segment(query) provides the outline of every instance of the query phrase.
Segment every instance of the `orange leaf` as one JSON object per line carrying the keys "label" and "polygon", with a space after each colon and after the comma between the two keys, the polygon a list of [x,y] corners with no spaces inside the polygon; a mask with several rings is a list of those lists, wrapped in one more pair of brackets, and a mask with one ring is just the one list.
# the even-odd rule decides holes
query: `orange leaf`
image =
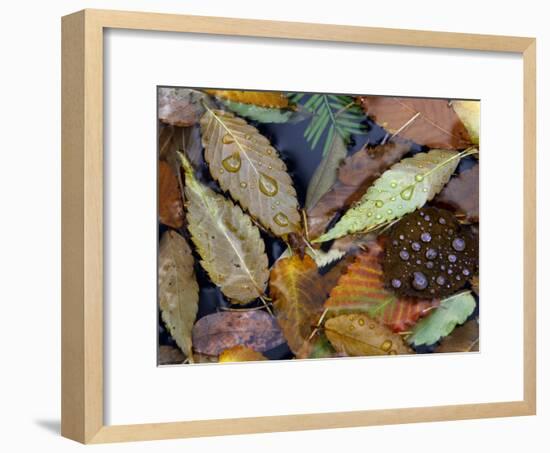
{"label": "orange leaf", "polygon": [[257,361],[262,361],[267,359],[264,355],[248,347],[242,345],[238,345],[228,349],[224,350],[219,357],[219,362],[234,362]]}
{"label": "orange leaf", "polygon": [[287,97],[283,93],[271,92],[248,91],[234,90],[214,90],[203,90],[207,93],[219,98],[241,103],[252,104],[263,107],[272,108],[285,108],[289,105]]}
{"label": "orange leaf", "polygon": [[323,285],[314,260],[307,254],[302,260],[297,254],[291,257],[278,260],[271,272],[270,281],[270,293],[273,299],[276,318],[284,334],[290,349],[297,354],[309,337],[321,314],[326,294],[323,289]]}
{"label": "orange leaf", "polygon": [[180,192],[179,184],[177,178],[169,164],[163,161],[159,161],[159,214],[160,222],[168,226],[175,228],[180,228],[183,224],[183,203]]}

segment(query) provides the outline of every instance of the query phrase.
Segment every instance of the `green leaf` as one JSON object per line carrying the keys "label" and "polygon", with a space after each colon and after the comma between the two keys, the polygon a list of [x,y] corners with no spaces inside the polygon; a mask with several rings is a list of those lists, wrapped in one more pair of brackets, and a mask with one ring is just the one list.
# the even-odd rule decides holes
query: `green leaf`
{"label": "green leaf", "polygon": [[470,150],[461,153],[447,150],[432,150],[426,153],[418,153],[412,157],[404,159],[382,174],[355,205],[347,211],[333,228],[312,242],[324,242],[357,232],[370,232],[416,210],[432,199],[446,184],[455,170],[461,158],[474,152]]}
{"label": "green leaf", "polygon": [[331,146],[333,135],[339,135],[346,145],[353,134],[365,134],[367,129],[363,122],[365,119],[365,115],[356,103],[353,97],[347,96],[326,95],[322,94],[314,94],[304,98],[304,94],[289,94],[289,99],[293,102],[301,105],[302,110],[308,112],[311,116],[310,122],[304,133],[304,137],[309,144],[311,149],[315,149],[320,144],[324,156],[328,153]]}
{"label": "green leaf", "polygon": [[407,338],[408,343],[415,346],[435,344],[441,338],[450,334],[456,326],[465,322],[468,317],[472,314],[476,306],[476,302],[470,292],[466,292],[457,294],[442,300],[440,305],[437,309],[433,310],[431,314],[417,323],[413,330],[412,334]]}
{"label": "green leaf", "polygon": [[337,179],[338,169],[342,161],[347,156],[347,150],[344,142],[340,136],[332,134],[332,142],[328,151],[319,164],[309,183],[306,196],[305,208],[309,209],[316,204],[321,197],[330,189]]}
{"label": "green leaf", "polygon": [[263,123],[285,123],[290,120],[293,114],[292,110],[286,110],[275,108],[271,108],[263,107],[252,104],[246,104],[234,101],[224,100],[221,102],[229,109],[235,113],[246,118]]}

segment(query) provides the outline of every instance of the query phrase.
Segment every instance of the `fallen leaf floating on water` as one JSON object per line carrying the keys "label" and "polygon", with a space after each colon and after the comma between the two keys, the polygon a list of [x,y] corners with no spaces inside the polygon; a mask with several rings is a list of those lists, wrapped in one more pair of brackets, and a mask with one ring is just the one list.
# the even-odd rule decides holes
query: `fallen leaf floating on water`
{"label": "fallen leaf floating on water", "polygon": [[236,362],[259,361],[263,361],[268,359],[264,355],[258,352],[251,348],[242,345],[238,345],[231,348],[224,350],[220,355],[218,360],[220,363],[227,362]]}
{"label": "fallen leaf floating on water", "polygon": [[195,179],[192,167],[184,155],[179,153],[185,173],[185,192],[188,227],[192,240],[201,259],[201,264],[208,274],[210,278],[233,303],[246,304],[263,295],[269,273],[265,246],[258,229],[251,220],[239,207],[215,192]]}
{"label": "fallen leaf floating on water", "polygon": [[431,312],[430,315],[419,321],[415,326],[412,333],[407,339],[410,344],[415,346],[426,345],[431,345],[437,342],[441,338],[450,334],[456,326],[465,322],[468,317],[472,314],[476,306],[476,302],[470,292],[464,292],[442,300],[440,306]]}
{"label": "fallen leaf floating on water", "polygon": [[160,345],[158,351],[158,365],[162,365],[179,364],[183,363],[185,361],[185,357],[179,349],[175,347],[171,346],[164,345]]}
{"label": "fallen leaf floating on water", "polygon": [[365,96],[360,98],[365,113],[390,133],[394,134],[431,148],[437,148],[457,150],[468,148],[474,143],[465,127],[448,100],[440,99],[405,98],[377,96]]}
{"label": "fallen leaf floating on water", "polygon": [[314,261],[306,254],[302,260],[299,256],[294,256],[278,260],[272,270],[270,278],[270,294],[272,298],[276,318],[284,333],[290,348],[295,354],[300,350],[311,334],[314,327],[322,312],[322,305],[326,295],[323,290],[321,279]]}
{"label": "fallen leaf floating on water", "polygon": [[335,135],[339,135],[347,146],[350,141],[351,137],[354,133],[359,135],[367,133],[367,129],[364,124],[365,118],[359,106],[353,97],[340,95],[324,94],[316,94],[308,95],[304,93],[290,95],[291,100],[296,103],[301,102],[300,108],[311,115],[310,121],[304,132],[304,137],[309,144],[311,149],[315,149],[318,144],[322,142],[322,155],[325,156],[328,152]]}
{"label": "fallen leaf floating on water", "polygon": [[159,161],[159,171],[158,175],[159,187],[159,192],[158,209],[160,222],[173,228],[180,228],[183,224],[183,202],[181,196],[178,180],[169,164],[163,161]]}
{"label": "fallen leaf floating on water", "polygon": [[394,355],[397,354],[408,354],[412,352],[404,342],[399,334],[395,334],[391,330],[377,322],[365,314],[347,314],[328,319],[325,323],[324,330],[327,337],[337,352],[350,356]]}
{"label": "fallen leaf floating on water", "polygon": [[446,186],[434,200],[434,204],[443,207],[452,209],[457,217],[468,222],[479,222],[479,164],[473,167],[464,171],[457,176],[452,178]]}
{"label": "fallen leaf floating on water", "polygon": [[201,101],[207,96],[203,93],[192,89],[176,88],[159,88],[158,93],[158,118],[163,122],[170,125],[184,127],[193,125],[198,122],[204,112],[204,108]]}
{"label": "fallen leaf floating on water", "polygon": [[331,358],[343,356],[336,351],[328,340],[325,334],[319,331],[320,332],[310,340],[304,344],[300,351],[296,354],[296,358],[301,359],[307,359],[309,358],[314,359]]}
{"label": "fallen leaf floating on water", "polygon": [[336,182],[338,175],[338,168],[347,154],[347,149],[343,139],[337,134],[333,136],[332,143],[327,153],[322,159],[311,178],[307,189],[305,205],[305,209],[309,209],[316,204],[319,200],[331,187]]}
{"label": "fallen leaf floating on water", "polygon": [[450,353],[451,352],[475,352],[479,351],[479,323],[475,320],[470,320],[463,325],[454,329],[450,335],[444,338],[439,346],[435,351],[436,352]]}
{"label": "fallen leaf floating on water", "polygon": [[191,331],[197,314],[199,297],[198,293],[199,289],[193,269],[194,262],[191,250],[185,239],[174,231],[167,231],[162,237],[159,245],[158,268],[158,282],[159,302],[162,318],[172,337],[185,355],[192,361],[192,350]]}
{"label": "fallen leaf floating on water", "polygon": [[451,101],[452,106],[467,130],[470,136],[472,143],[479,146],[480,122],[480,101]]}
{"label": "fallen leaf floating on water", "polygon": [[285,340],[276,320],[265,311],[252,311],[240,312],[226,311],[208,315],[198,320],[193,328],[193,347],[199,353],[211,356],[218,356],[225,350],[241,345],[259,352],[264,352],[283,344]]}
{"label": "fallen leaf floating on water", "polygon": [[205,92],[218,98],[245,104],[251,104],[262,107],[269,108],[287,108],[289,105],[288,98],[282,93],[277,92],[257,91],[224,90],[206,89]]}
{"label": "fallen leaf floating on water", "polygon": [[263,107],[252,104],[248,104],[227,100],[223,100],[222,102],[224,106],[233,112],[239,115],[258,122],[265,123],[286,123],[296,114],[291,110],[285,110],[277,108],[273,108]]}
{"label": "fallen leaf floating on water", "polygon": [[363,195],[370,185],[388,168],[399,161],[410,149],[409,145],[398,143],[388,143],[388,144],[369,149],[365,147],[354,154],[346,158],[339,169],[336,181],[328,191],[322,195],[318,201],[311,204],[307,209],[308,230],[310,238],[315,238],[321,235],[337,213],[349,207]]}
{"label": "fallen leaf floating on water", "polygon": [[312,242],[324,242],[358,232],[370,232],[397,219],[421,207],[439,192],[449,180],[463,156],[468,155],[475,151],[466,151],[461,153],[445,150],[432,150],[426,153],[418,153],[411,157],[404,159],[382,174],[366,192],[356,204],[347,211],[331,230]]}
{"label": "fallen leaf floating on water", "polygon": [[478,263],[478,241],[476,236],[466,227],[460,225],[453,215],[448,211],[432,207],[425,207],[406,216],[391,228],[384,258],[384,274],[386,285],[399,295],[429,298],[450,296],[465,286],[469,278],[477,273]]}
{"label": "fallen leaf floating on water", "polygon": [[213,178],[218,181],[222,189],[229,192],[234,199],[268,230],[280,237],[299,231],[301,218],[297,208],[298,203],[292,181],[286,170],[286,166],[278,156],[276,150],[270,145],[269,140],[260,134],[257,129],[231,113],[208,108],[201,120],[201,131],[206,160]]}
{"label": "fallen leaf floating on water", "polygon": [[408,298],[398,298],[391,292],[385,289],[382,268],[380,263],[383,252],[381,246],[373,242],[367,250],[358,253],[354,261],[339,279],[337,284],[332,290],[324,305],[328,312],[328,317],[343,313],[356,312],[363,312],[382,323],[396,332],[406,331],[411,327],[423,316],[439,304],[439,300]]}

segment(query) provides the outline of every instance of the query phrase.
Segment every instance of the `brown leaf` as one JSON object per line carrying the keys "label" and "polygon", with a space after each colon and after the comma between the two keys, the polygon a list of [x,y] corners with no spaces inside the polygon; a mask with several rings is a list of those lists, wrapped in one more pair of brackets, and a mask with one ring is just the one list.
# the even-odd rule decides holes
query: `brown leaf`
{"label": "brown leaf", "polygon": [[205,98],[205,94],[195,90],[180,88],[159,88],[158,93],[158,115],[160,120],[165,123],[170,125],[184,127],[193,125],[197,123],[204,111],[204,107],[201,103],[201,99]]}
{"label": "brown leaf", "polygon": [[432,148],[450,149],[454,150],[467,148],[473,144],[468,132],[460,119],[448,101],[444,99],[403,98],[380,96],[363,96],[361,102],[365,113],[390,133],[397,134],[402,137]]}
{"label": "brown leaf", "polygon": [[479,323],[475,320],[470,320],[463,325],[454,329],[451,334],[446,337],[442,340],[440,346],[434,351],[439,353],[441,352],[445,353],[456,352],[468,352],[479,351]]}
{"label": "brown leaf", "polygon": [[457,176],[452,178],[446,186],[434,200],[433,203],[441,207],[453,210],[459,219],[464,219],[468,222],[479,222],[479,164],[473,167],[464,171]]}
{"label": "brown leaf", "polygon": [[158,365],[180,364],[185,361],[185,357],[179,349],[175,347],[166,345],[160,345],[158,352]]}
{"label": "brown leaf", "polygon": [[167,155],[172,149],[174,145],[174,127],[160,123],[159,124],[158,149],[159,159],[166,160]]}
{"label": "brown leaf", "polygon": [[322,312],[322,305],[325,298],[325,294],[319,273],[313,259],[306,254],[302,260],[297,254],[291,257],[279,259],[272,269],[270,277],[270,293],[273,299],[275,312],[277,320],[283,331],[290,349],[296,354],[302,347],[309,337]]}
{"label": "brown leaf", "polygon": [[398,354],[408,354],[412,352],[407,346],[400,335],[393,332],[365,314],[350,314],[346,315],[341,315],[330,319],[325,322],[325,333],[332,345],[338,352],[351,356],[391,355]]}
{"label": "brown leaf", "polygon": [[171,335],[186,356],[192,358],[191,350],[192,346],[191,331],[198,311],[199,289],[194,272],[194,262],[191,250],[185,239],[174,231],[170,230],[162,236],[159,247],[158,266],[158,282],[159,304],[162,318]]}
{"label": "brown leaf", "polygon": [[261,107],[274,108],[285,108],[289,105],[287,97],[283,94],[278,92],[250,91],[232,90],[219,90],[209,89],[204,91],[216,97],[223,99],[246,104],[253,104]]}
{"label": "brown leaf", "polygon": [[372,184],[383,172],[396,163],[410,150],[410,146],[402,143],[389,143],[372,149],[366,147],[345,159],[338,172],[338,179],[329,191],[325,193],[313,207],[307,211],[309,236],[313,239],[321,235],[338,212],[345,210],[361,197]]}
{"label": "brown leaf", "polygon": [[240,345],[248,347],[260,352],[264,352],[283,344],[285,340],[276,320],[265,311],[249,311],[241,312],[226,311],[212,314],[199,319],[193,328],[193,344],[195,351],[212,356],[218,356],[225,350]]}
{"label": "brown leaf", "polygon": [[226,362],[235,362],[258,361],[264,361],[268,359],[265,356],[251,348],[240,345],[224,350],[220,355],[219,358],[219,363]]}
{"label": "brown leaf", "polygon": [[474,275],[470,281],[472,288],[475,294],[479,296],[479,277],[478,275]]}
{"label": "brown leaf", "polygon": [[160,222],[173,228],[180,228],[183,224],[183,202],[181,196],[178,180],[169,164],[163,161],[159,161],[159,208],[159,216]]}

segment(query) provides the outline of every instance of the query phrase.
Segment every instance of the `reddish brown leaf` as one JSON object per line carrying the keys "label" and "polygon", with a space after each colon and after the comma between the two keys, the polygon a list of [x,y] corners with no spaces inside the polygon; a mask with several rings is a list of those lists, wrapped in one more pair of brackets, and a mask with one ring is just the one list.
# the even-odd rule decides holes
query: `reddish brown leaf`
{"label": "reddish brown leaf", "polygon": [[464,219],[468,222],[479,222],[479,164],[475,166],[452,178],[442,191],[434,200],[435,205],[455,211],[455,215],[460,219]]}
{"label": "reddish brown leaf", "polygon": [[361,198],[371,184],[386,170],[401,159],[410,149],[409,145],[398,143],[389,143],[372,149],[364,148],[344,160],[338,172],[338,179],[331,189],[321,197],[317,203],[307,212],[309,235],[311,239],[318,237],[323,233],[328,225],[338,212],[346,209],[354,202]]}
{"label": "reddish brown leaf", "polygon": [[185,361],[185,357],[183,353],[177,348],[172,346],[160,345],[158,352],[158,365],[180,364]]}
{"label": "reddish brown leaf", "polygon": [[349,266],[346,273],[340,278],[336,287],[331,291],[329,299],[325,302],[325,306],[332,315],[344,312],[366,312],[372,317],[379,320],[388,327],[397,332],[405,331],[416,323],[418,319],[428,313],[431,309],[439,304],[439,300],[422,300],[411,298],[399,298],[391,292],[385,289],[380,260],[382,252],[382,247],[376,243],[372,243],[368,250],[360,252],[353,263]]}
{"label": "reddish brown leaf", "polygon": [[172,149],[174,145],[174,127],[170,126],[160,123],[159,127],[158,148],[159,159],[166,160],[167,156]]}
{"label": "reddish brown leaf", "polygon": [[264,311],[258,311],[238,312],[226,311],[204,316],[193,326],[193,346],[196,352],[212,356],[218,356],[225,350],[240,345],[251,348],[259,352],[263,352],[277,347],[285,342],[283,335],[275,319]]}
{"label": "reddish brown leaf", "polygon": [[308,254],[302,260],[297,254],[291,257],[279,259],[271,271],[270,280],[270,293],[273,299],[276,317],[291,350],[297,354],[309,337],[322,312],[322,306],[325,296],[321,279],[314,261]]}
{"label": "reddish brown leaf", "polygon": [[193,125],[197,123],[204,112],[204,108],[200,101],[207,95],[195,90],[180,88],[159,88],[158,95],[158,115],[160,120],[165,123],[170,125],[184,127]]}
{"label": "reddish brown leaf", "polygon": [[159,216],[160,222],[173,228],[180,228],[183,224],[183,202],[181,196],[178,180],[169,164],[163,161],[159,161]]}
{"label": "reddish brown leaf", "polygon": [[396,133],[400,136],[431,148],[454,149],[464,149],[472,145],[472,141],[464,125],[448,101],[444,99],[405,98],[378,96],[365,96],[360,98],[364,112],[391,134]]}

